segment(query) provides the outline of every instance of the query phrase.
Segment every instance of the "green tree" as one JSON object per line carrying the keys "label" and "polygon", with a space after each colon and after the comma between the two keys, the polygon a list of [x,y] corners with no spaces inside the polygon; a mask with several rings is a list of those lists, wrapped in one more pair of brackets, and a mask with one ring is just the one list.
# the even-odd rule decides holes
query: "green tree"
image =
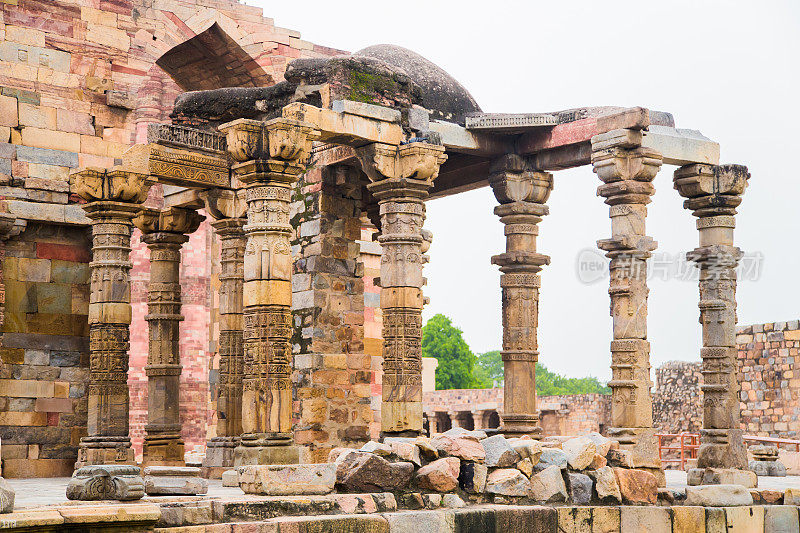
{"label": "green tree", "polygon": [[422,330],[421,352],[423,357],[432,357],[438,359],[438,366],[436,370],[436,390],[451,389],[484,388],[487,384],[474,374],[477,359],[462,336],[462,331],[454,326],[449,318],[441,314],[437,314],[426,323]]}
{"label": "green tree", "polygon": [[[610,388],[594,377],[574,378],[569,378],[550,371],[544,366],[537,362],[536,371],[536,386],[537,394],[546,395],[589,394],[593,393],[602,394],[611,394]],[[478,357],[478,367],[490,382],[489,386],[499,387],[503,385],[503,364],[499,350],[482,353]]]}

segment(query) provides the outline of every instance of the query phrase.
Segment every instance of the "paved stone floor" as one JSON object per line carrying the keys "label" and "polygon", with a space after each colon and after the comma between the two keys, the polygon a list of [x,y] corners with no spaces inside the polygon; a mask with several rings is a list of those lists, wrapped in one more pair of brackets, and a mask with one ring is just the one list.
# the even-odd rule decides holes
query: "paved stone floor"
{"label": "paved stone floor", "polygon": [[[65,495],[66,487],[70,478],[38,478],[36,479],[7,479],[9,483],[16,492],[15,503],[17,509],[67,503],[68,501]],[[783,478],[773,477],[759,477],[759,488],[781,490],[788,488],[800,488],[800,476],[788,476]],[[245,495],[239,488],[231,487],[223,487],[220,480],[209,480],[209,486],[208,497],[233,497]],[[686,486],[686,472],[674,470],[666,470],[667,486],[671,488],[682,488]],[[147,497],[142,501],[158,501],[164,498],[152,497]]]}

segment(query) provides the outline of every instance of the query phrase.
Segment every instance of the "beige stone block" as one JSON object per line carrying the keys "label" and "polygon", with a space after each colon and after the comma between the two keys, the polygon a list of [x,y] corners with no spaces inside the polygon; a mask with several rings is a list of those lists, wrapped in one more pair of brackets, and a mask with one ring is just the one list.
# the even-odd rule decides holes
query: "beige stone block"
{"label": "beige stone block", "polygon": [[729,507],[725,508],[726,521],[728,533],[763,533],[764,529],[764,521],[765,515],[763,506],[744,506],[740,507]]}
{"label": "beige stone block", "polygon": [[73,403],[71,398],[37,398],[35,404],[34,408],[36,412],[46,413],[50,412],[69,413],[73,412]]}
{"label": "beige stone block", "polygon": [[705,533],[706,529],[705,508],[700,506],[672,506],[673,516],[673,533]]}
{"label": "beige stone block", "polygon": [[47,413],[41,412],[29,412],[8,411],[4,412],[0,412],[0,426],[47,426]]}
{"label": "beige stone block", "polygon": [[109,143],[99,137],[87,135],[80,135],[80,143],[81,147],[80,152],[96,156],[105,157],[109,157]]}
{"label": "beige stone block", "polygon": [[621,524],[620,521],[620,511],[619,507],[614,507],[601,506],[592,508],[592,533],[620,533]]}
{"label": "beige stone block", "polygon": [[22,126],[53,130],[57,129],[56,108],[39,106],[21,102],[19,105],[19,124]]}
{"label": "beige stone block", "polygon": [[622,506],[620,509],[620,515],[621,531],[625,533],[631,532],[666,533],[672,533],[671,521],[668,509],[660,507],[646,506]]}
{"label": "beige stone block", "polygon": [[68,398],[69,392],[69,382],[57,381],[54,384],[54,391],[53,396],[56,398]]}
{"label": "beige stone block", "polygon": [[130,38],[126,31],[96,23],[89,23],[87,28],[86,35],[86,40],[121,50],[126,51],[130,48]]}
{"label": "beige stone block", "polygon": [[592,533],[592,521],[591,517],[592,511],[592,507],[558,507],[558,533]]}
{"label": "beige stone block", "polygon": [[291,286],[291,281],[279,280],[256,280],[244,282],[243,293],[243,304],[245,307],[257,305],[276,305],[291,306],[292,293]]}
{"label": "beige stone block", "polygon": [[89,317],[88,319],[90,324],[104,323],[121,324],[130,324],[132,317],[132,309],[130,304],[126,303],[94,303],[89,305]]}
{"label": "beige stone block", "polygon": [[123,527],[124,522],[155,522],[160,518],[161,512],[158,504],[146,503],[120,503],[108,505],[95,505],[63,506],[59,510],[66,523],[76,524],[99,523],[113,523],[117,527]]}
{"label": "beige stone block", "polygon": [[51,261],[46,259],[19,258],[17,264],[18,281],[24,281],[48,283],[50,281]]}
{"label": "beige stone block", "polygon": [[50,381],[30,380],[0,379],[0,396],[23,398],[54,397],[54,382]]}
{"label": "beige stone block", "polygon": [[786,330],[788,331],[784,331],[784,339],[787,340],[797,341],[800,340],[800,330]]}
{"label": "beige stone block", "polygon": [[63,109],[57,109],[57,129],[61,131],[70,132],[86,135],[94,135],[95,129],[91,115],[84,113]]}
{"label": "beige stone block", "polygon": [[27,45],[39,47],[45,47],[45,34],[43,31],[34,29],[29,27],[23,27],[11,25],[5,25],[5,40]]}
{"label": "beige stone block", "polygon": [[7,126],[0,126],[0,143],[8,143],[10,140],[11,132],[11,128]]}
{"label": "beige stone block", "polygon": [[327,368],[344,369],[348,369],[347,362],[347,354],[327,354],[323,356],[323,365]]}
{"label": "beige stone block", "polygon": [[43,529],[51,529],[46,526],[57,526],[63,524],[65,521],[57,509],[24,509],[1,516],[0,524],[7,524],[15,529],[24,530],[31,528],[30,530]]}
{"label": "beige stone block", "polygon": [[421,289],[414,287],[394,287],[390,288],[381,288],[380,303],[382,309],[401,307],[406,308],[423,309],[423,297]]}
{"label": "beige stone block", "polygon": [[27,454],[27,458],[32,459],[37,459],[39,458],[40,450],[40,445],[36,444],[33,444],[28,446]]}
{"label": "beige stone block", "polygon": [[94,24],[112,27],[116,27],[117,23],[117,14],[113,12],[101,10],[85,6],[81,6],[81,19],[89,23]]}
{"label": "beige stone block", "polygon": [[64,166],[50,165],[35,163],[28,163],[28,177],[68,182],[70,168]]}
{"label": "beige stone block", "polygon": [[57,131],[47,130],[39,128],[29,127],[24,127],[21,132],[22,138],[22,144],[28,146],[73,152],[80,152],[81,148],[81,140],[79,134]]}
{"label": "beige stone block", "polygon": [[16,98],[3,95],[0,95],[0,126],[4,126],[12,128],[16,128],[19,124],[18,119],[18,104]]}

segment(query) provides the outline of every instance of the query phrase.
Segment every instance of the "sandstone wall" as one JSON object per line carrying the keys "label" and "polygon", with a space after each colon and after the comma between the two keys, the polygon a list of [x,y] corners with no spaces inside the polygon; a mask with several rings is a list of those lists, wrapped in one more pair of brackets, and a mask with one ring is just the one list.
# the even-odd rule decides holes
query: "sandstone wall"
{"label": "sandstone wall", "polygon": [[[168,121],[175,97],[183,90],[271,84],[281,80],[287,62],[294,58],[336,54],[335,50],[301,40],[298,32],[278,27],[257,8],[229,0],[0,0],[0,211],[31,221],[26,232],[7,241],[4,268],[9,293],[2,340],[3,380],[16,378],[15,384],[0,385],[0,436],[3,442],[4,476],[63,475],[71,472],[81,431],[85,431],[86,323],[85,297],[88,287],[85,276],[89,253],[85,218],[76,198],[69,194],[69,171],[84,166],[111,167],[133,142],[145,142],[148,123]],[[210,293],[219,250],[205,223],[184,248],[182,282],[184,301],[181,353],[184,368],[181,383],[183,434],[189,451],[201,447],[207,435],[213,437],[216,331],[209,317],[217,298]],[[148,275],[147,250],[134,235],[132,303],[134,312],[130,349],[131,431],[139,455],[146,414],[146,382],[143,370],[147,355],[146,290]],[[18,259],[38,261],[35,272],[16,270]],[[154,187],[147,205],[160,207],[162,188]],[[63,259],[50,244],[73,250],[71,259]],[[54,296],[68,285],[73,285],[69,297]],[[51,264],[47,276],[43,261],[67,261]]]}
{"label": "sandstone wall", "polygon": [[702,426],[702,407],[700,385],[702,381],[701,362],[670,361],[657,368],[655,372],[656,376],[653,392],[653,414],[655,426],[664,433],[699,432]]}

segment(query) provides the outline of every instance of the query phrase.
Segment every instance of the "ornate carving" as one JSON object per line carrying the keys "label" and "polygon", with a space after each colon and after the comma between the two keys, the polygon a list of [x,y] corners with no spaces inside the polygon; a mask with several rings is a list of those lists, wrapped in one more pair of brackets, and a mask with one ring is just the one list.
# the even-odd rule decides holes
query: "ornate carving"
{"label": "ornate carving", "polygon": [[440,166],[446,161],[447,157],[444,152],[445,147],[421,142],[415,142],[398,146],[375,143],[356,149],[356,155],[360,162],[363,170],[372,182],[377,182],[388,179],[411,179],[423,182],[429,187],[438,175]]}
{"label": "ornate carving", "polygon": [[234,160],[241,162],[272,159],[286,162],[290,165],[298,168],[305,163],[310,155],[313,141],[319,134],[311,125],[291,119],[283,118],[277,118],[266,122],[247,119],[239,119],[224,124],[219,127],[220,131],[226,134],[228,150]]}
{"label": "ornate carving", "polygon": [[227,155],[210,153],[153,144],[138,144],[127,150],[123,155],[123,163],[126,168],[134,169],[138,172],[147,174],[163,183],[193,187],[230,187],[230,179],[229,174],[230,164]]}
{"label": "ornate carving", "polygon": [[218,154],[225,154],[227,149],[226,140],[224,135],[214,132],[210,132],[184,126],[171,124],[149,124],[147,134],[148,143],[167,145],[206,151]]}
{"label": "ornate carving", "polygon": [[137,217],[132,221],[144,234],[163,232],[185,235],[194,233],[205,218],[194,210],[175,207],[171,207],[164,210],[143,209]]}
{"label": "ornate carving", "polygon": [[154,181],[149,175],[122,169],[105,170],[94,168],[86,168],[71,174],[71,191],[89,202],[102,201],[111,201],[138,204],[145,201],[150,187]]}
{"label": "ornate carving", "polygon": [[91,501],[104,500],[120,500],[125,501],[141,499],[144,495],[144,483],[138,467],[131,465],[95,465],[82,467],[76,470],[66,489],[66,494],[69,500],[87,500]]}
{"label": "ornate carving", "polygon": [[530,159],[514,154],[508,154],[493,161],[490,170],[489,182],[498,201],[502,204],[517,202],[530,202],[540,204],[545,204],[552,190],[553,184],[553,178],[552,174],[535,170]]}

